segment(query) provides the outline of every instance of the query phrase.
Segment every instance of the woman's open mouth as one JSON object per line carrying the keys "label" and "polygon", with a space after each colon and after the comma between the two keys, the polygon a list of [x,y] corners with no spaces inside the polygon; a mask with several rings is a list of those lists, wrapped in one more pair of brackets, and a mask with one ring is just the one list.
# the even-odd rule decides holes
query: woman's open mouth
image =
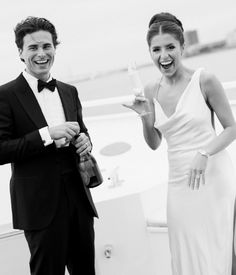
{"label": "woman's open mouth", "polygon": [[168,61],[160,62],[160,66],[164,69],[166,70],[170,68],[172,65],[173,64],[173,60]]}

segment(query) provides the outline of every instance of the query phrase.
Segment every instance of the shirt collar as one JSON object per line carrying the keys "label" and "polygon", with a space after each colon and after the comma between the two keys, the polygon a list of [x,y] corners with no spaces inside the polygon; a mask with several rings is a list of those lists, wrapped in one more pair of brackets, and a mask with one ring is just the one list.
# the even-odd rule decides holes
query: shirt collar
{"label": "shirt collar", "polygon": [[[28,83],[30,87],[34,93],[37,92],[38,92],[38,79],[30,74],[29,74],[25,69],[22,73],[24,77]],[[52,81],[52,76],[50,75],[49,79],[47,81],[48,83],[51,79]]]}

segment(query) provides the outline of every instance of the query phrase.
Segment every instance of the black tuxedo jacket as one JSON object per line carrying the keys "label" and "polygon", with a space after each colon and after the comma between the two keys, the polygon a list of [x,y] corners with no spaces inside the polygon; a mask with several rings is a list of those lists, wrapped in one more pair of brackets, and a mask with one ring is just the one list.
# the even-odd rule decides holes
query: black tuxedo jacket
{"label": "black tuxedo jacket", "polygon": [[[48,126],[36,98],[22,74],[18,78],[6,84],[0,86],[0,164],[11,163],[12,170],[12,174],[10,182],[10,188],[13,222],[13,227],[26,230],[41,229],[45,227],[50,223],[54,216],[59,199],[60,181],[60,168],[57,159],[57,149],[54,143],[48,146],[44,146],[38,130],[43,127]],[[88,134],[87,129],[84,124],[82,118],[82,110],[76,87],[57,81],[57,87],[62,103],[67,121],[78,121],[82,132]],[[97,213],[93,203],[89,189],[84,186],[83,188],[95,217]],[[77,162],[79,160],[74,151],[74,158]],[[82,184],[81,180],[78,184]]]}

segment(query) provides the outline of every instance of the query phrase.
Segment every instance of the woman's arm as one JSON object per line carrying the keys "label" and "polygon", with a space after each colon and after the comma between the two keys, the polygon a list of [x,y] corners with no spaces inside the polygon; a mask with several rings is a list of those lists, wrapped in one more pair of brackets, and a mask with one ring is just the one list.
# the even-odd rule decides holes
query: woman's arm
{"label": "woman's arm", "polygon": [[155,112],[153,103],[154,85],[149,85],[145,87],[144,92],[144,97],[141,93],[137,95],[136,94],[134,101],[130,104],[123,104],[123,106],[128,108],[136,112],[141,118],[143,126],[143,134],[146,142],[151,149],[156,150],[159,146],[161,143],[161,133],[154,127],[155,117]]}
{"label": "woman's arm", "polygon": [[236,136],[236,125],[235,121],[230,105],[226,96],[223,88],[220,82],[214,75],[207,73],[203,73],[201,77],[201,88],[204,95],[206,99],[217,116],[224,130],[205,147],[207,148],[203,148],[209,155],[213,155],[222,150],[226,148],[231,142],[235,140]]}
{"label": "woman's arm", "polygon": [[150,148],[154,150],[158,148],[161,142],[162,137],[160,132],[154,127],[155,117],[155,112],[153,103],[154,85],[149,85],[145,87],[144,92],[144,97],[141,93],[136,95],[134,101],[130,104],[123,104],[123,106],[128,108],[134,111],[140,115],[143,127],[143,134],[146,142]]}
{"label": "woman's arm", "polygon": [[145,97],[148,102],[150,112],[147,112],[146,115],[142,116],[141,117],[143,128],[143,134],[146,142],[150,148],[154,150],[158,148],[161,144],[162,136],[159,130],[154,127],[155,119],[155,110],[153,100],[153,96],[155,88],[155,85],[147,85],[144,90]]}
{"label": "woman's arm", "polygon": [[[217,116],[224,130],[209,143],[205,148],[201,148],[210,156],[215,154],[224,149],[236,138],[236,126],[233,114],[230,105],[226,96],[223,88],[220,82],[214,75],[204,72],[201,76],[200,80],[200,84],[203,95],[205,99],[210,105],[212,109]],[[190,167],[189,180],[189,186],[193,189],[199,189],[200,183],[205,184],[205,172],[207,165],[208,158],[207,155],[203,155],[199,151],[194,158],[192,163]]]}

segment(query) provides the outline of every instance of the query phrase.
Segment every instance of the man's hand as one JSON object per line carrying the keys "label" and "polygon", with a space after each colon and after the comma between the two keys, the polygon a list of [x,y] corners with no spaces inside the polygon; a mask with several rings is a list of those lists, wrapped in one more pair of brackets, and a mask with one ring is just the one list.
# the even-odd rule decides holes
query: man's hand
{"label": "man's hand", "polygon": [[92,146],[90,140],[86,134],[82,133],[80,133],[78,137],[72,142],[75,147],[77,148],[76,153],[80,155],[81,157],[86,155],[87,153],[91,152]]}
{"label": "man's hand", "polygon": [[52,127],[49,127],[49,133],[51,137],[51,139],[55,140],[59,140],[60,139],[65,138],[66,142],[70,142],[74,137],[74,136],[79,134],[80,130],[80,128],[78,122],[73,122],[69,121],[60,125]]}

